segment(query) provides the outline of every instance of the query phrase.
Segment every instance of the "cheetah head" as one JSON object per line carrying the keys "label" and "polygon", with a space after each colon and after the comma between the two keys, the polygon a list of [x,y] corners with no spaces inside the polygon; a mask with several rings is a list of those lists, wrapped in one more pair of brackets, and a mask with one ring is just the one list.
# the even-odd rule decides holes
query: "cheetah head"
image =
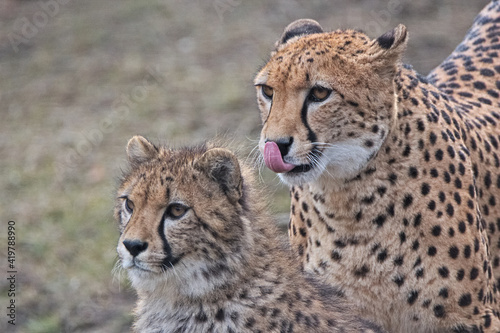
{"label": "cheetah head", "polygon": [[115,209],[115,217],[121,230],[117,250],[122,267],[126,269],[133,286],[137,289],[150,292],[167,289],[173,292],[182,292],[191,296],[204,293],[214,288],[228,276],[233,276],[231,261],[239,255],[246,245],[243,235],[246,222],[241,219],[237,213],[241,206],[239,202],[242,196],[242,177],[238,161],[233,153],[223,148],[208,148],[204,146],[176,150],[155,146],[143,137],[135,136],[128,143],[127,152],[131,170],[124,177],[119,186]]}
{"label": "cheetah head", "polygon": [[355,177],[377,153],[387,136],[395,120],[397,107],[394,82],[407,41],[407,32],[403,24],[371,41],[365,34],[351,30],[341,30],[325,33],[317,22],[303,19],[292,23],[286,28],[268,62],[260,71],[254,80],[263,125],[259,145],[266,164],[270,169],[280,174],[282,180],[291,185],[317,181],[323,176],[345,181]]}

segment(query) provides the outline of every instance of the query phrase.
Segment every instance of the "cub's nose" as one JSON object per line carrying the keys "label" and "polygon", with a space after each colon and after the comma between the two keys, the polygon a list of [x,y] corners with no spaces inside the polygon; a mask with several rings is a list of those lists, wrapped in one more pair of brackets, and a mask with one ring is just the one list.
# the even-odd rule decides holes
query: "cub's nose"
{"label": "cub's nose", "polygon": [[138,239],[127,239],[123,241],[123,243],[125,247],[133,257],[137,256],[138,255],[142,252],[146,250],[148,246],[148,243],[140,240]]}

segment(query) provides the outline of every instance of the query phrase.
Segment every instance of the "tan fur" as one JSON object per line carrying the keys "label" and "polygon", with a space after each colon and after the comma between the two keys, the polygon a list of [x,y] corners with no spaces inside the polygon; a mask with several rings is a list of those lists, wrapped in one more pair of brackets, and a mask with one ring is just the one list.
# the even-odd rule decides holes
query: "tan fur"
{"label": "tan fur", "polygon": [[156,147],[145,139],[137,136],[130,140],[127,148],[131,169],[122,179],[118,192],[115,216],[119,223],[121,232],[117,250],[123,267],[127,269],[131,281],[139,296],[134,327],[135,332],[234,332],[381,332],[377,327],[358,318],[333,288],[323,286],[303,274],[298,263],[285,243],[279,238],[273,221],[265,212],[262,196],[255,191],[250,169],[239,162],[235,155],[227,149],[208,145],[175,150],[165,147]]}
{"label": "tan fur", "polygon": [[[299,167],[279,176],[292,187],[290,237],[306,271],[313,272],[341,288],[349,300],[355,303],[362,314],[377,322],[390,332],[500,332],[497,281],[499,277],[500,179],[499,140],[500,45],[498,41],[500,3],[494,1],[480,15],[463,44],[429,78],[431,82],[400,62],[408,40],[406,28],[402,25],[374,40],[359,32],[350,29],[318,34],[319,24],[310,20],[291,24],[281,37],[269,61],[256,76],[258,102],[263,122],[260,144],[262,151],[266,142],[273,141],[280,145],[284,161]],[[310,96],[318,85],[332,91],[328,98],[318,101]]]}

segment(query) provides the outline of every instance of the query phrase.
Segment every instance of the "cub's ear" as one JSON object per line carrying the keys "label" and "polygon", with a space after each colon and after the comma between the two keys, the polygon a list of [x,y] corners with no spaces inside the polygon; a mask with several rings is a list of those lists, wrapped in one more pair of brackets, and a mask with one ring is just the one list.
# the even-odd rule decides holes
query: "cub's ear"
{"label": "cub's ear", "polygon": [[407,45],[408,37],[407,28],[401,24],[395,28],[385,33],[372,41],[372,43],[366,53],[366,58],[361,58],[375,65],[377,71],[382,77],[392,79],[397,71],[398,67]]}
{"label": "cub's ear", "polygon": [[299,19],[289,24],[285,29],[282,35],[275,45],[277,48],[286,43],[291,39],[295,37],[298,37],[306,35],[318,33],[322,33],[323,29],[317,21],[310,19]]}
{"label": "cub's ear", "polygon": [[133,136],[129,141],[126,148],[128,159],[132,166],[137,166],[154,158],[158,156],[158,150],[156,146],[155,146],[149,141],[145,138],[141,136]]}
{"label": "cub's ear", "polygon": [[213,148],[204,153],[197,161],[195,161],[194,167],[201,172],[205,173],[208,177],[215,181],[232,202],[239,200],[242,194],[242,177],[238,160],[236,156],[229,150],[221,148]]}

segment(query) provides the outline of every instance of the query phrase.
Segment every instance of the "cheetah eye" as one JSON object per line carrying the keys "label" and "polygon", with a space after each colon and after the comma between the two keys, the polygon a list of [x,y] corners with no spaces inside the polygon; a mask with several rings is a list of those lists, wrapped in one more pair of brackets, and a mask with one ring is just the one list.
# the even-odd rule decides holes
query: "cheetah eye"
{"label": "cheetah eye", "polygon": [[182,217],[187,211],[189,209],[188,207],[178,203],[173,203],[167,207],[166,215],[170,218],[173,219],[178,219]]}
{"label": "cheetah eye", "polygon": [[123,199],[125,199],[125,203],[124,203],[126,211],[131,214],[133,213],[134,208],[134,204],[131,200],[126,197]]}
{"label": "cheetah eye", "polygon": [[313,102],[321,102],[327,99],[330,95],[332,91],[333,90],[329,89],[319,86],[314,86],[310,91],[308,97],[309,100]]}
{"label": "cheetah eye", "polygon": [[270,87],[266,85],[261,85],[261,89],[262,93],[266,98],[271,99],[272,99],[273,95],[273,88]]}

